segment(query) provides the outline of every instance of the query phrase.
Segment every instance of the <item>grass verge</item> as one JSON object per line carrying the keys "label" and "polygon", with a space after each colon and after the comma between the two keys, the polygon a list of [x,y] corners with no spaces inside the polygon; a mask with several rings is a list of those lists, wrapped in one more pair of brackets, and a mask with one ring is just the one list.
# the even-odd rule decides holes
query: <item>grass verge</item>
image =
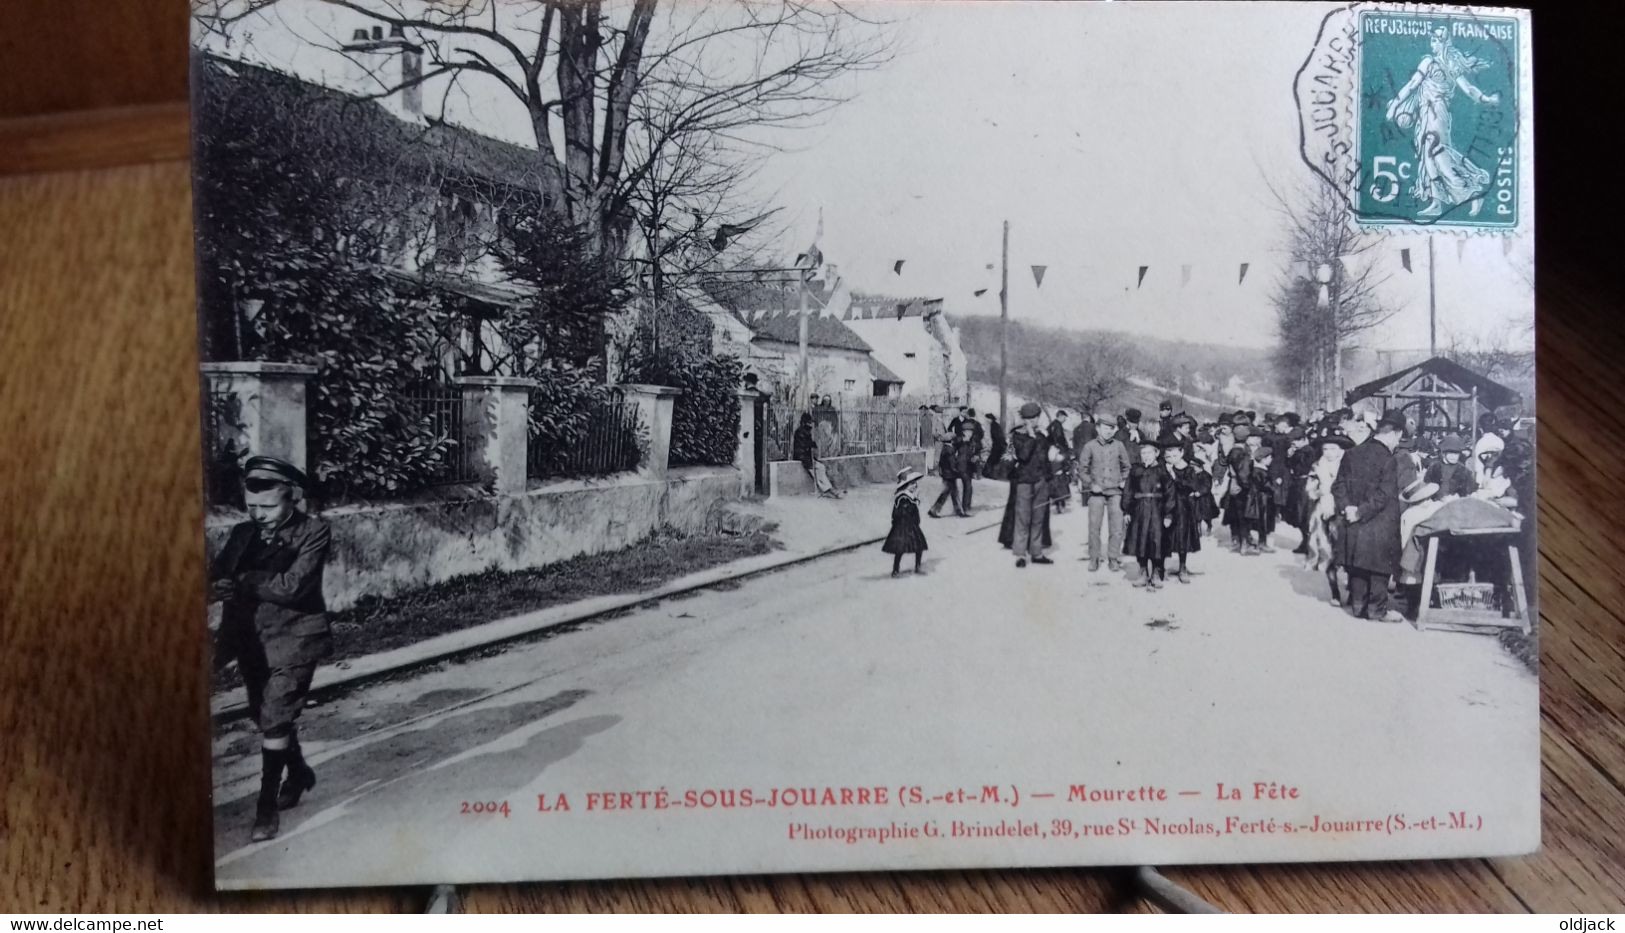
{"label": "grass verge", "polygon": [[[763,531],[742,535],[705,534],[690,535],[665,527],[639,543],[617,551],[581,556],[530,571],[491,571],[460,577],[392,597],[366,597],[351,609],[330,614],[335,650],[327,664],[390,650],[507,617],[598,596],[649,589],[679,577],[774,550],[779,544]],[[241,685],[236,666],[215,675],[216,691]]]}
{"label": "grass verge", "polygon": [[1536,625],[1532,627],[1531,633],[1527,635],[1517,629],[1503,629],[1498,632],[1498,638],[1502,647],[1521,662],[1530,673],[1538,675],[1539,659],[1538,632],[1540,628]]}

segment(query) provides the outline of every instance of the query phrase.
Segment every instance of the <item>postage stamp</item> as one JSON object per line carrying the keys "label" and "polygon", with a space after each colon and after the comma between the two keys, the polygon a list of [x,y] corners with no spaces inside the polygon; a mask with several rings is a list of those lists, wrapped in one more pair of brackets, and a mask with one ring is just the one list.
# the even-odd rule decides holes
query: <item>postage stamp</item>
{"label": "postage stamp", "polygon": [[1436,227],[1487,232],[1516,232],[1526,215],[1521,103],[1524,92],[1525,32],[1518,17],[1463,8],[1358,6],[1329,15],[1295,86],[1301,120],[1303,156],[1310,166],[1346,195],[1357,224],[1374,228]]}

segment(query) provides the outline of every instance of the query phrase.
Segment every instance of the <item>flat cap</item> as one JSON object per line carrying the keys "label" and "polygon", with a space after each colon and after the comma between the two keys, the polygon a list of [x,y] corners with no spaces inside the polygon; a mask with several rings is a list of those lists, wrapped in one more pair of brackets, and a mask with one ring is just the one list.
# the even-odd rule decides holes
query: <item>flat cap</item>
{"label": "flat cap", "polygon": [[264,456],[254,456],[245,461],[243,468],[244,480],[264,480],[292,485],[304,488],[308,483],[306,475],[291,463],[274,457]]}

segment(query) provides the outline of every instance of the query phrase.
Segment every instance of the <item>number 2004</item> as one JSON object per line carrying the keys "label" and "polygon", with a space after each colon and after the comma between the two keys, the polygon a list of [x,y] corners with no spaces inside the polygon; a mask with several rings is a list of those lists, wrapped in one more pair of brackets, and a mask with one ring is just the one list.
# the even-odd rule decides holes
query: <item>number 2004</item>
{"label": "number 2004", "polygon": [[510,805],[505,801],[500,802],[490,801],[477,801],[473,802],[463,801],[461,805],[461,813],[465,815],[494,815],[499,814],[506,819],[510,814]]}

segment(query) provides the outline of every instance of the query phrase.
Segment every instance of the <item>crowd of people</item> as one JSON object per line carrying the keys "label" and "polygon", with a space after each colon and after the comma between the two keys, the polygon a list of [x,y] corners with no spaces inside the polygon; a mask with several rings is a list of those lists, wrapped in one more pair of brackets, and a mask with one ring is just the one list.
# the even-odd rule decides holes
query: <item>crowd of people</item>
{"label": "crowd of people", "polygon": [[[1047,413],[1034,401],[1020,406],[1017,423],[1007,431],[995,416],[962,407],[940,430],[934,467],[942,488],[924,517],[969,516],[977,476],[1009,483],[999,541],[1014,554],[1016,567],[1053,564],[1050,516],[1070,509],[1074,490],[1087,511],[1089,569],[1120,571],[1132,562],[1134,586],[1156,591],[1170,580],[1192,583],[1191,558],[1208,542],[1246,557],[1271,552],[1282,527],[1297,531],[1293,553],[1327,577],[1329,599],[1359,618],[1396,622],[1417,610],[1414,575],[1402,572],[1407,540],[1420,521],[1456,499],[1475,499],[1523,516],[1533,510],[1534,448],[1527,430],[1489,412],[1474,424],[1413,423],[1400,412],[1312,411],[1306,418],[1296,413],[1227,412],[1201,423],[1166,400],[1153,420],[1130,408],[1117,415]],[[925,550],[919,489],[926,476],[913,469],[899,473],[887,552],[894,554],[894,576],[904,555]],[[1448,570],[1505,580],[1505,558],[1460,559]]]}

